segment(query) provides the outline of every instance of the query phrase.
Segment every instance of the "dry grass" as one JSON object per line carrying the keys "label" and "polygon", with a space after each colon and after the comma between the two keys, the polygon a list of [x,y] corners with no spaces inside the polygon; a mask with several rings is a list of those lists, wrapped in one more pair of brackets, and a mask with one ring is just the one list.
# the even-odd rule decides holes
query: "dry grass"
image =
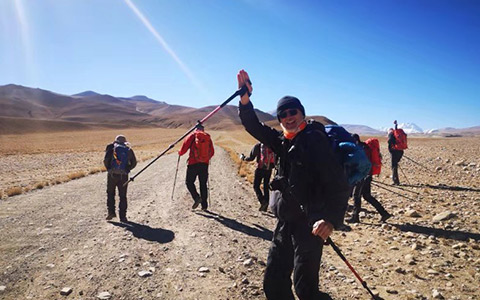
{"label": "dry grass", "polygon": [[10,188],[9,188],[5,190],[5,194],[9,197],[21,194],[23,193],[23,189],[20,187],[12,187]]}
{"label": "dry grass", "polygon": [[72,180],[84,177],[86,176],[86,173],[82,171],[78,171],[71,173],[66,176],[71,180]]}
{"label": "dry grass", "polygon": [[[172,143],[185,133],[185,129],[139,129],[83,131],[13,135],[0,135],[0,166],[7,176],[0,177],[0,192],[3,197],[16,195],[34,189],[38,189],[50,185],[59,184],[70,180],[105,171],[103,163],[104,150],[107,144],[111,143],[115,136],[120,133],[124,134],[131,143],[139,162],[151,159],[157,156]],[[248,154],[253,146],[257,141],[244,130],[220,131],[210,131],[206,128],[213,138],[215,146],[224,148],[229,154],[232,160],[238,167],[238,174],[252,183],[255,169],[255,163],[242,162],[239,158],[241,153]],[[413,137],[408,140],[413,149],[407,151],[407,155],[419,159],[433,147],[445,149],[445,157],[455,162],[456,158],[448,149],[456,149],[459,143],[463,143],[465,139],[447,138],[419,138]],[[385,148],[386,141],[385,137],[380,137],[384,159],[384,170],[388,170],[388,153]],[[464,149],[466,155],[476,151],[476,146],[479,142],[478,138],[472,138],[467,141],[472,146]],[[171,152],[177,151],[181,144],[181,140]],[[420,160],[420,163],[427,164],[430,162]]]}

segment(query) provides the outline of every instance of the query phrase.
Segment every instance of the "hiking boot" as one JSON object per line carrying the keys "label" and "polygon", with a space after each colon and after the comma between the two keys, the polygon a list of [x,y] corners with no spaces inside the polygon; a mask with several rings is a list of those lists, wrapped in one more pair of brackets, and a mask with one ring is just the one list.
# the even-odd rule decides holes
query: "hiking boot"
{"label": "hiking boot", "polygon": [[352,218],[347,219],[346,222],[349,223],[360,223],[359,216],[358,214],[354,214],[350,217]]}
{"label": "hiking boot", "polygon": [[128,219],[124,216],[125,217],[120,217],[120,221],[124,223],[127,223],[128,221]]}
{"label": "hiking boot", "polygon": [[381,222],[385,222],[390,218],[393,216],[393,215],[387,212],[386,213],[382,215],[380,220]]}
{"label": "hiking boot", "polygon": [[107,221],[111,220],[116,217],[116,214],[114,213],[110,213],[112,212],[108,213],[107,217],[106,218]]}
{"label": "hiking boot", "polygon": [[264,212],[266,212],[268,207],[268,203],[262,203],[259,208],[259,211]]}
{"label": "hiking boot", "polygon": [[194,204],[192,205],[192,209],[196,209],[202,201],[200,197],[197,197],[195,200]]}
{"label": "hiking boot", "polygon": [[349,232],[353,229],[348,225],[344,224],[341,224],[338,228],[339,231],[348,232]]}

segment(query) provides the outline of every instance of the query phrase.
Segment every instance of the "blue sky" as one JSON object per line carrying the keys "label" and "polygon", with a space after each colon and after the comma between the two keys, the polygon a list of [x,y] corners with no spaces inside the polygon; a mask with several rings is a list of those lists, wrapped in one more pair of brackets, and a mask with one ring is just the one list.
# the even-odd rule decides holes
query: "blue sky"
{"label": "blue sky", "polygon": [[243,68],[250,74],[254,87],[253,103],[259,110],[270,111],[275,109],[277,100],[284,95],[295,95],[302,101],[308,115],[324,115],[342,124],[363,124],[375,128],[391,126],[393,120],[415,123],[424,129],[447,127],[467,127],[480,125],[480,1],[472,0],[337,1],[237,0],[62,0],[0,0],[0,85],[12,83],[45,89],[64,94],[73,94],[88,90],[116,96],[143,95],[172,104],[200,107],[219,104],[236,90],[236,73]]}

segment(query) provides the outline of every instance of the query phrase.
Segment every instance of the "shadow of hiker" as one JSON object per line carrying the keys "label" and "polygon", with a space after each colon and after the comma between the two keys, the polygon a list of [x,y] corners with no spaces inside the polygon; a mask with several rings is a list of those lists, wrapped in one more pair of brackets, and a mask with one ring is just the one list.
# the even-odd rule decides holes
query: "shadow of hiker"
{"label": "shadow of hiker", "polygon": [[209,211],[205,211],[201,212],[194,212],[197,214],[204,217],[216,220],[223,225],[234,230],[244,233],[248,235],[261,238],[268,241],[271,241],[273,237],[273,232],[257,224],[253,224],[256,228],[243,224],[237,221]]}
{"label": "shadow of hiker", "polygon": [[428,187],[428,188],[444,190],[459,191],[465,191],[480,192],[480,189],[473,188],[469,187],[455,186],[450,186],[443,184],[434,185],[428,184],[420,184],[414,185],[402,184],[403,186],[414,187],[423,188]]}
{"label": "shadow of hiker", "polygon": [[411,232],[429,235],[433,235],[437,237],[443,237],[449,239],[465,241],[470,238],[478,241],[480,240],[480,234],[462,231],[452,231],[422,226],[410,224],[389,224],[404,232]]}
{"label": "shadow of hiker", "polygon": [[146,225],[140,224],[130,221],[124,223],[114,222],[110,221],[109,223],[115,226],[121,227],[125,229],[131,231],[134,237],[150,241],[161,243],[166,243],[171,242],[174,238],[174,232],[166,229],[156,228],[152,228]]}

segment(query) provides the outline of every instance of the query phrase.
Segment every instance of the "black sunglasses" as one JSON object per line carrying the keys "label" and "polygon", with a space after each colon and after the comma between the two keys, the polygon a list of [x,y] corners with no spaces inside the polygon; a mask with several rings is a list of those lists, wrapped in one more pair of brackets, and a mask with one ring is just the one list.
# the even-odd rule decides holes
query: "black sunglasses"
{"label": "black sunglasses", "polygon": [[278,114],[278,116],[282,119],[283,119],[289,116],[293,116],[297,115],[298,111],[298,109],[288,109],[286,110],[285,110]]}

